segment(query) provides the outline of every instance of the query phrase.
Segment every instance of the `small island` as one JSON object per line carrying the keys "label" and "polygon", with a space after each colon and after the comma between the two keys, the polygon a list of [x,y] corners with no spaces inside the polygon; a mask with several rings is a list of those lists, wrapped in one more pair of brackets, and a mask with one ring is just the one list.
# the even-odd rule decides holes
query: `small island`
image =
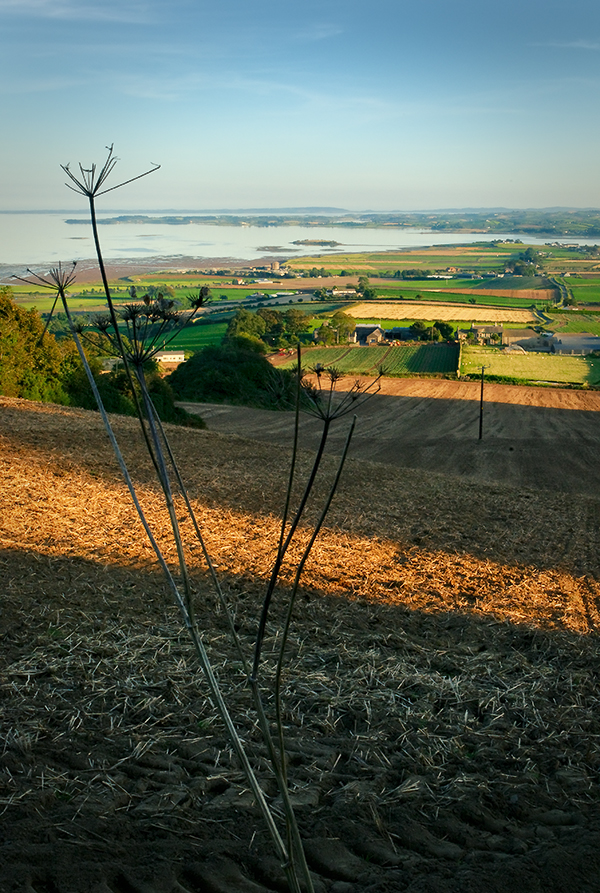
{"label": "small island", "polygon": [[343,244],[333,240],[304,239],[306,240],[295,240],[290,244],[308,246],[331,247],[338,247]]}

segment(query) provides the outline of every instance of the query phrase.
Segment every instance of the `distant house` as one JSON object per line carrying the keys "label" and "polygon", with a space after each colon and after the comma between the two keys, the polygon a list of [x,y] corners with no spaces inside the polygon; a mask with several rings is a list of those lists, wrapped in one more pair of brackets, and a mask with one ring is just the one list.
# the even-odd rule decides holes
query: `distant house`
{"label": "distant house", "polygon": [[154,357],[161,365],[172,366],[177,366],[185,361],[185,355],[183,350],[172,349],[174,350],[163,350],[156,353]]}
{"label": "distant house", "polygon": [[458,329],[456,334],[457,340],[465,340],[471,335],[478,344],[489,345],[500,342],[503,336],[504,328],[500,325],[478,325],[472,324],[470,329]]}
{"label": "distant house", "polygon": [[355,328],[351,338],[355,342],[362,346],[368,346],[379,343],[385,340],[385,332],[380,326],[376,325],[359,324]]}

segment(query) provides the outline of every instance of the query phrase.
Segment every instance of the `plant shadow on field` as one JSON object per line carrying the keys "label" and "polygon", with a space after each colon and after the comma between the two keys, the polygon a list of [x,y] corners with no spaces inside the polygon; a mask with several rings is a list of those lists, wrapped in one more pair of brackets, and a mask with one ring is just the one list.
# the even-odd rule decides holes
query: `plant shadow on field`
{"label": "plant shadow on field", "polygon": [[[539,491],[555,491],[600,496],[600,471],[596,458],[600,443],[600,412],[495,402],[485,399],[484,407],[483,440],[478,440],[479,400],[377,395],[363,408],[352,446],[352,457],[425,476],[432,475],[440,483],[454,477],[455,488],[447,490],[447,499],[461,500],[461,488],[465,487],[476,512],[476,502],[487,499],[486,493],[497,484]],[[287,445],[290,425],[289,413],[269,413],[243,408],[239,410],[202,403],[197,406],[210,428],[221,433],[237,433],[247,437]],[[317,435],[316,426],[309,420],[303,427],[301,442],[304,448],[312,448]],[[398,480],[398,490],[383,495],[384,500],[393,495],[399,500],[413,500],[415,495],[409,485]],[[420,493],[423,485],[420,477],[415,477],[414,486]],[[469,485],[479,481],[479,496]],[[194,404],[185,403],[186,408],[194,412]],[[396,485],[392,478],[388,492]],[[431,489],[425,481],[425,493]]]}
{"label": "plant shadow on field", "polygon": [[[465,482],[459,488],[446,476],[352,461],[340,497],[307,565],[290,643],[290,663],[283,680],[291,791],[318,890],[342,893],[411,891],[591,891],[598,875],[598,802],[597,631],[599,627],[595,500],[579,498],[565,514],[565,495]],[[112,891],[254,893],[284,889],[258,815],[158,572],[148,572],[148,552],[114,460],[106,457],[98,414],[2,398],[2,577],[3,583],[1,692],[4,727],[0,800],[4,888],[78,893],[99,887]],[[205,432],[172,430],[173,445],[183,466],[242,639],[250,639],[277,525],[273,512],[284,496],[280,472],[288,453],[283,447]],[[227,641],[225,617],[218,613],[207,642],[215,667],[228,669],[229,690],[265,794],[277,809],[277,794],[250,714],[246,680]],[[160,528],[165,522],[132,419],[113,419],[140,481],[140,497]],[[214,608],[199,556],[190,554],[201,623]],[[266,681],[268,690],[279,610],[266,629]]]}
{"label": "plant shadow on field", "polygon": [[[325,593],[308,587],[290,641],[290,664],[284,680],[291,791],[318,890],[391,891],[565,891],[591,889],[600,869],[597,844],[600,825],[597,778],[600,761],[596,670],[597,637],[449,611],[430,611]],[[6,732],[1,763],[1,888],[82,892],[91,889],[165,891],[283,890],[253,799],[193,661],[182,624],[159,575],[129,564],[6,548],[0,554],[0,567],[5,584],[2,618],[2,711]],[[248,748],[266,795],[274,802],[278,796],[252,716],[242,672],[230,691]],[[251,636],[261,592],[254,576],[227,573],[224,580],[242,639]],[[209,635],[208,647],[216,668],[236,660],[222,616]],[[199,621],[212,616],[207,580],[199,579]],[[266,637],[267,652],[275,645],[276,613]]]}
{"label": "plant shadow on field", "polygon": [[[577,431],[569,446],[541,468],[550,487],[510,486],[485,477],[481,480],[436,472],[424,467],[403,468],[350,459],[328,519],[329,528],[339,528],[337,539],[344,552],[345,567],[337,574],[359,579],[362,567],[368,577],[381,559],[366,543],[388,543],[391,553],[415,549],[446,556],[445,562],[464,572],[469,555],[482,563],[489,584],[503,584],[502,565],[563,571],[596,579],[600,578],[600,501],[595,484],[595,463],[584,461],[594,443]],[[289,428],[268,428],[270,418],[278,426],[284,414],[248,410],[269,441],[265,442],[206,432],[169,428],[174,450],[181,461],[191,497],[208,513],[209,534],[219,548],[230,512],[247,517],[246,530],[252,548],[261,548],[260,522],[264,526],[284,501],[282,472],[290,452],[286,444]],[[95,413],[1,398],[3,435],[6,450],[37,480],[42,493],[50,481],[61,481],[70,512],[78,513],[75,504],[86,489],[88,506],[81,520],[93,537],[94,512],[102,512],[102,488],[107,487],[115,500],[123,488],[117,463],[106,451],[100,420]],[[153,492],[151,465],[144,454],[134,423],[125,417],[114,417],[115,428],[123,438],[127,457],[134,465],[137,479],[146,487],[149,499]],[[106,537],[101,544],[114,556],[126,541],[135,540],[136,520],[120,543],[122,508],[106,526]],[[573,488],[576,498],[552,488],[552,481],[563,468],[566,480],[574,466],[586,484],[585,495]],[[67,521],[67,514],[49,500],[43,505],[54,514],[54,536],[62,535],[66,544],[77,532]],[[374,398],[363,408],[366,418],[362,429],[373,432],[373,417],[366,415],[377,400],[408,400],[416,405],[418,398]],[[563,412],[562,417],[585,415],[586,427],[600,421],[600,413]],[[439,455],[452,449],[446,432],[435,443]],[[525,467],[536,465],[536,453],[523,450]],[[242,427],[247,426],[243,407],[234,409]],[[308,454],[301,451],[299,461],[301,471],[308,466]],[[9,500],[6,505],[16,524],[19,512]],[[359,430],[354,441],[359,452],[364,431]],[[23,529],[30,529],[25,507],[22,520]],[[401,560],[397,579],[401,579],[405,559]],[[327,558],[335,561],[335,550]],[[456,401],[429,401],[436,404]]]}

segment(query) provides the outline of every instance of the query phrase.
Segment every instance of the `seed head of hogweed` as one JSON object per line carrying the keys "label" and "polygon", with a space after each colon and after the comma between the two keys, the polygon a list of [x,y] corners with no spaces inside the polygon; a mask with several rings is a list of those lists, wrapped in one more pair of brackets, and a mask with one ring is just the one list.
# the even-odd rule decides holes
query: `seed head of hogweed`
{"label": "seed head of hogweed", "polygon": [[67,187],[73,191],[90,199],[105,194],[144,177],[160,168],[158,164],[153,164],[152,168],[132,178],[128,179],[108,188],[103,188],[105,184],[115,167],[119,159],[114,154],[114,148],[112,144],[107,148],[108,156],[102,167],[98,168],[96,164],[92,164],[90,168],[84,168],[82,164],[78,163],[78,174],[74,173],[70,168],[70,163],[60,166],[71,182],[66,183]]}
{"label": "seed head of hogweed", "polygon": [[357,378],[347,391],[336,391],[337,387],[344,374],[336,367],[326,367],[321,364],[317,364],[309,370],[315,378],[302,375],[301,384],[305,398],[303,402],[306,411],[328,422],[338,419],[351,412],[381,389],[381,379],[384,373],[383,369],[379,368],[377,377],[367,382],[362,382]]}
{"label": "seed head of hogweed", "polygon": [[48,329],[59,298],[64,302],[66,301],[66,292],[69,287],[75,280],[76,261],[72,261],[70,269],[64,269],[60,261],[56,267],[50,268],[44,275],[38,274],[27,268],[27,277],[12,276],[12,278],[30,285],[33,284],[55,291],[56,295],[46,322],[44,329],[40,338],[40,344],[43,339]]}
{"label": "seed head of hogweed", "polygon": [[44,274],[37,273],[27,268],[27,277],[13,276],[13,278],[28,284],[36,284],[42,287],[57,291],[58,295],[65,292],[74,281],[76,277],[75,273],[77,262],[72,261],[70,268],[64,268],[60,261],[56,267],[52,267]]}

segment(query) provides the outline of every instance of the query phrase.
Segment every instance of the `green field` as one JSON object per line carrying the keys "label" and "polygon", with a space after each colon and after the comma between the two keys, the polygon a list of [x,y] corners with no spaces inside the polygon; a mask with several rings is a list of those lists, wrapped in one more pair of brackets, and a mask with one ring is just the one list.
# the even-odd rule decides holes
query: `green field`
{"label": "green field", "polygon": [[485,376],[498,376],[525,381],[537,382],[566,383],[582,385],[600,386],[600,359],[581,357],[558,356],[532,352],[527,354],[502,352],[498,349],[462,345],[460,375],[478,376],[481,372],[481,366],[485,366]]}
{"label": "green field", "polygon": [[[592,256],[580,249],[552,246],[528,246],[525,234],[521,243],[478,243],[467,245],[445,246],[417,249],[402,249],[386,252],[374,252],[338,253],[331,255],[317,254],[293,258],[286,262],[286,267],[292,270],[308,270],[314,267],[323,268],[331,275],[355,276],[360,275],[392,277],[397,269],[415,268],[433,271],[445,271],[450,268],[482,274],[503,272],[506,262],[517,253],[523,252],[529,247],[543,252],[543,266],[550,274],[566,272],[592,271],[598,264],[598,256]],[[522,284],[523,288],[532,287]]]}
{"label": "green field", "polygon": [[392,376],[401,376],[413,374],[456,374],[457,370],[459,351],[458,345],[443,343],[431,343],[429,344],[410,344],[393,347],[384,361],[385,374]]}
{"label": "green field", "polygon": [[564,279],[565,286],[572,291],[575,301],[579,304],[600,304],[600,278],[596,279],[585,279],[585,280],[568,277]]}
{"label": "green field", "polygon": [[[403,376],[423,374],[456,374],[458,359],[458,345],[444,343],[419,344],[413,343],[394,347],[356,347],[316,348],[303,352],[303,368],[310,369],[319,364],[328,367],[334,366],[337,370],[345,374],[376,374],[382,366],[385,374],[392,376]],[[293,358],[284,365],[288,368],[292,368],[295,362]]]}
{"label": "green field", "polygon": [[548,313],[553,322],[546,327],[554,331],[558,334],[563,333],[579,333],[584,332],[600,336],[600,312],[596,313],[586,313],[578,311],[570,311],[563,313]]}
{"label": "green field", "polygon": [[192,324],[180,332],[170,344],[170,347],[182,349],[186,351],[196,351],[211,344],[220,344],[227,328],[227,322],[219,322],[208,324]]}
{"label": "green field", "polygon": [[[443,289],[436,291],[427,290],[422,287],[418,289],[411,286],[410,290],[406,288],[376,288],[377,294],[376,300],[411,300],[446,303],[472,304],[482,306],[527,309],[532,306],[532,298],[517,298],[508,296],[492,295],[475,295],[467,293],[450,293]],[[535,304],[543,307],[548,306],[548,301],[541,300]]]}

